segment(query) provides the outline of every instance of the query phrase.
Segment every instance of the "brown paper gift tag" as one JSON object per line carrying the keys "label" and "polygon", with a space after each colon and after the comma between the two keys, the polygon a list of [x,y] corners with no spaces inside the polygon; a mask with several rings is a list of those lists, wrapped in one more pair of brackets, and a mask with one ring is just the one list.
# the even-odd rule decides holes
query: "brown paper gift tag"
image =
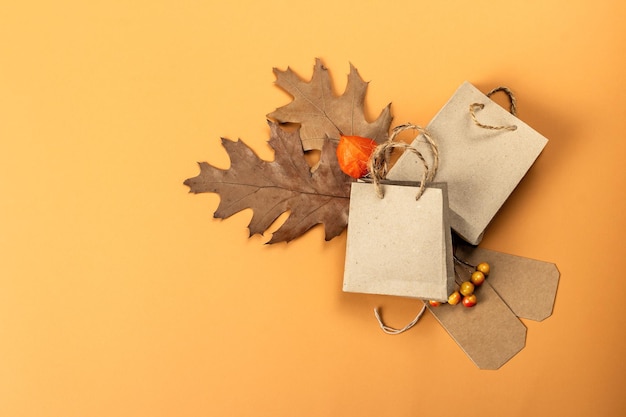
{"label": "brown paper gift tag", "polygon": [[473,308],[466,308],[460,305],[443,304],[438,307],[431,307],[427,305],[432,313],[450,335],[473,362],[481,369],[498,369],[525,347],[526,333],[526,328],[518,318],[498,295],[487,281],[475,291],[479,302]]}
{"label": "brown paper gift tag", "polygon": [[[497,104],[469,83],[464,82],[426,128],[439,146],[440,159],[437,180],[448,184],[451,227],[466,241],[475,245],[479,243],[486,227],[523,177],[546,145],[547,139]],[[415,180],[423,165],[412,153],[404,153],[386,176],[391,180]],[[516,130],[491,130],[477,126],[471,116],[469,109],[472,103],[484,104],[484,109],[474,112],[482,124],[494,126],[516,126]],[[422,151],[426,145],[423,135],[419,135],[411,145]],[[429,152],[422,152],[428,159]]]}
{"label": "brown paper gift tag", "polygon": [[[483,262],[488,262],[491,270],[486,282],[476,289],[478,303],[470,309],[445,304],[434,308],[429,306],[430,310],[446,330],[473,362],[481,369],[497,369],[518,353],[525,346],[526,328],[517,317],[541,321],[550,315],[553,309],[559,277],[559,272],[555,264],[475,247],[465,244],[458,244],[454,254],[460,259],[474,265]],[[461,265],[456,265],[462,277],[469,276],[471,269]]]}
{"label": "brown paper gift tag", "polygon": [[518,317],[537,321],[541,321],[550,316],[553,310],[560,274],[555,264],[470,246],[461,244],[456,247],[456,255],[461,259],[475,265],[481,262],[488,262],[491,267],[488,282],[504,301]]}
{"label": "brown paper gift tag", "polygon": [[402,296],[445,301],[454,287],[454,275],[451,238],[448,219],[447,196],[445,184],[429,184],[420,198],[416,200],[417,187],[413,184],[395,184],[383,182],[384,198],[377,197],[374,184],[356,181],[352,185],[350,201],[350,220],[348,228],[343,290],[349,292]]}

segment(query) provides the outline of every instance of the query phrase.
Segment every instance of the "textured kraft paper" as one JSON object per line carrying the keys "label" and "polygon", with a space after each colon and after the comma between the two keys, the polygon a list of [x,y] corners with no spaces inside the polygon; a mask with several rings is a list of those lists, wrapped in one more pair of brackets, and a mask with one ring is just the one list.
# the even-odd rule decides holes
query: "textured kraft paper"
{"label": "textured kraft paper", "polygon": [[[475,245],[479,243],[487,226],[539,155],[547,143],[547,139],[493,101],[469,83],[464,82],[426,128],[438,145],[440,157],[437,180],[448,184],[451,227],[466,241]],[[414,181],[423,169],[422,162],[411,152],[402,154],[386,177],[391,180]],[[517,125],[516,131],[486,129],[475,125],[468,109],[472,103],[484,103],[484,109],[476,111],[476,117],[483,124],[496,126],[505,125]],[[412,144],[432,163],[430,152],[425,151],[427,145],[423,135],[419,135]]]}
{"label": "textured kraft paper", "polygon": [[[457,244],[455,254],[459,259],[474,265],[484,261],[490,264],[490,272],[486,282],[475,290],[478,300],[477,305],[471,308],[464,308],[445,304],[438,307],[427,306],[441,324],[473,362],[481,369],[498,369],[525,346],[526,328],[517,317],[541,321],[551,315],[555,299],[560,274],[555,264],[475,247],[465,244]],[[462,280],[468,279],[473,269],[458,264],[457,269]]]}
{"label": "textured kraft paper", "polygon": [[488,277],[488,282],[515,314],[519,317],[537,321],[541,321],[550,316],[553,310],[560,274],[555,264],[489,250],[466,245],[458,245],[455,252],[458,257],[471,264],[475,265],[481,262],[487,262],[490,266],[490,273]]}
{"label": "textured kraft paper", "polygon": [[384,197],[378,198],[373,184],[355,181],[352,185],[350,201],[350,221],[348,229],[343,291],[350,292],[390,295],[445,301],[454,288],[454,271],[451,236],[448,219],[446,184],[429,184],[420,198],[416,200],[417,189],[414,185],[383,183]]}
{"label": "textured kraft paper", "polygon": [[460,305],[443,304],[437,307],[432,307],[426,304],[435,317],[471,360],[481,369],[494,370],[499,368],[524,348],[526,337],[526,328],[495,291],[487,281],[474,291],[479,302],[473,307],[467,308]]}

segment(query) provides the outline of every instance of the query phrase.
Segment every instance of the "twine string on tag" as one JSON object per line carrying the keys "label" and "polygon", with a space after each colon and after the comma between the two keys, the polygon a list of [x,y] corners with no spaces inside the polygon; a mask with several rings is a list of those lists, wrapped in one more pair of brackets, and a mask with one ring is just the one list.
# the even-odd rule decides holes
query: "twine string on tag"
{"label": "twine string on tag", "polygon": [[399,329],[394,328],[387,325],[383,322],[378,308],[374,308],[374,313],[380,327],[385,333],[392,335],[396,335],[404,332],[408,330],[414,326],[420,319],[424,313],[426,309],[426,305],[425,302],[421,310],[413,320],[405,326],[403,328]]}
{"label": "twine string on tag", "polygon": [[[472,119],[475,124],[480,127],[485,129],[494,130],[506,130],[513,131],[517,129],[517,125],[504,125],[496,126],[484,124],[478,121],[476,114],[476,110],[482,110],[486,106],[482,103],[472,103],[469,107],[469,111]],[[516,99],[512,91],[506,87],[500,86],[495,88],[485,95],[490,98],[494,94],[500,91],[504,92],[507,96],[509,100],[510,104],[510,112],[513,116],[517,116],[517,108]]]}
{"label": "twine string on tag", "polygon": [[[424,191],[427,183],[432,181],[436,174],[439,163],[439,157],[438,146],[427,131],[423,128],[419,126],[411,124],[404,124],[394,128],[387,141],[375,148],[368,162],[368,167],[378,198],[384,198],[384,193],[380,183],[386,176],[388,169],[388,162],[393,148],[401,148],[405,151],[408,150],[415,154],[424,166],[419,189],[416,197],[416,201],[420,198]],[[414,147],[403,142],[396,142],[395,138],[402,132],[410,129],[417,130],[425,137],[430,147],[433,157],[433,165],[430,167],[421,153]]]}

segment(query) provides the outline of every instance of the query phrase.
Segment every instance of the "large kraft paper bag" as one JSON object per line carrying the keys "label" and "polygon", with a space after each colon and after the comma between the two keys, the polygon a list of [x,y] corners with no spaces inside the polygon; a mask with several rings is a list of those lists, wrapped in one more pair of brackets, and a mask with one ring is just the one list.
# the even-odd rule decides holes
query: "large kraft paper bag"
{"label": "large kraft paper bag", "polygon": [[[469,83],[465,81],[425,129],[437,142],[441,159],[436,180],[447,183],[451,226],[466,242],[476,245],[481,241],[485,229],[537,158],[547,143],[547,139],[493,101]],[[387,179],[408,181],[415,180],[422,164],[413,153],[403,153],[387,175]],[[421,151],[428,146],[422,133],[410,144]],[[422,152],[427,159],[428,152]]]}

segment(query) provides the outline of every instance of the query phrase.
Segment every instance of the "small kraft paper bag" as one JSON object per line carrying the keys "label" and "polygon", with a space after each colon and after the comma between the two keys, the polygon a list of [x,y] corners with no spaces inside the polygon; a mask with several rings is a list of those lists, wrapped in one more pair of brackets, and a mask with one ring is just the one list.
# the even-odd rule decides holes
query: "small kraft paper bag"
{"label": "small kraft paper bag", "polygon": [[[437,146],[426,130],[414,125],[402,125],[395,129],[387,142],[377,147],[372,156],[369,165],[372,182],[359,181],[352,184],[351,192],[343,291],[350,292],[390,295],[445,301],[454,288],[454,272],[451,236],[448,218],[447,186],[442,183],[431,183],[435,175],[438,163]],[[424,166],[421,182],[391,182],[383,180],[387,170],[387,164],[392,148],[403,148],[412,152]],[[427,139],[430,146],[432,163],[428,165],[421,153],[407,144],[393,141],[396,135],[406,129],[416,129]]]}
{"label": "small kraft paper bag", "polygon": [[[535,161],[547,143],[547,139],[516,117],[515,98],[507,87],[498,87],[486,95],[465,81],[425,129],[436,138],[441,158],[437,176],[438,181],[447,183],[449,200],[451,227],[468,243],[478,245],[487,226]],[[404,153],[386,176],[389,180],[415,180],[415,171],[422,162],[411,153]],[[511,102],[511,111],[507,111],[488,97],[499,91],[506,92]],[[421,151],[429,145],[423,135],[419,135],[411,145]]]}

